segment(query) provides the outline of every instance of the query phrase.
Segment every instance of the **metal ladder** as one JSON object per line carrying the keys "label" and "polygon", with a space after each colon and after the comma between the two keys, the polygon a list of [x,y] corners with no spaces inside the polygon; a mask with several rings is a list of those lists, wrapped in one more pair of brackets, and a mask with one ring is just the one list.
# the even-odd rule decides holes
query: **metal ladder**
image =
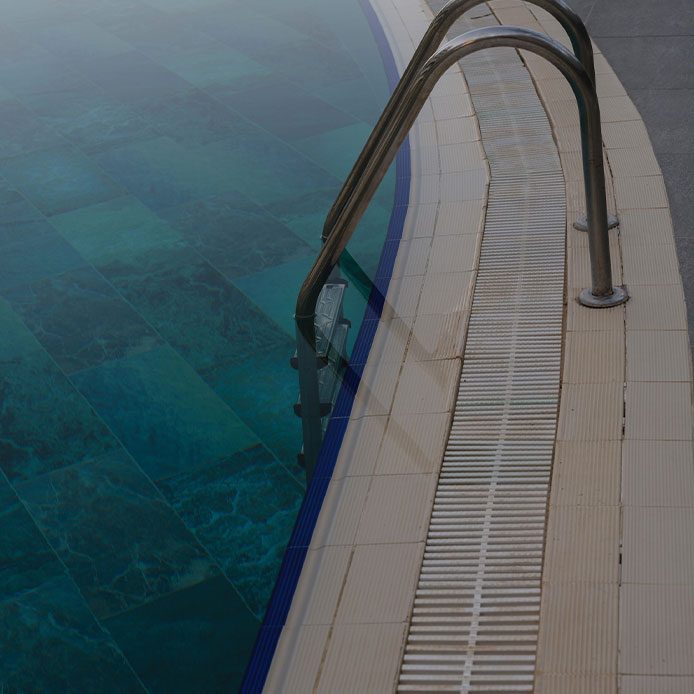
{"label": "metal ladder", "polygon": [[452,0],[437,15],[428,29],[339,194],[326,220],[323,232],[324,245],[301,287],[296,304],[295,318],[305,464],[308,480],[312,478],[322,441],[320,382],[317,363],[318,348],[316,342],[316,307],[323,287],[330,277],[356,227],[425,102],[438,81],[448,68],[469,54],[491,47],[512,47],[529,51],[543,57],[556,67],[570,83],[579,107],[587,216],[588,242],[592,275],[592,287],[579,292],[578,300],[582,305],[593,308],[607,308],[624,302],[629,298],[625,288],[612,285],[599,106],[595,89],[592,48],[586,29],[578,16],[561,0],[530,0],[556,17],[568,33],[578,59],[559,43],[537,32],[519,27],[490,27],[467,32],[435,50],[450,27],[461,14],[483,0]]}

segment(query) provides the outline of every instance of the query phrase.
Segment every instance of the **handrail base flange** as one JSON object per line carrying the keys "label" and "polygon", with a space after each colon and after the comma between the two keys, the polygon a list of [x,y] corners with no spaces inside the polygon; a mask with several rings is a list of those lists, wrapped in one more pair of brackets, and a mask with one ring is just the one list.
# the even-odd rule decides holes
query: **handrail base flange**
{"label": "handrail base flange", "polygon": [[602,296],[595,296],[590,288],[583,289],[579,294],[577,300],[582,305],[591,308],[610,308],[624,303],[629,300],[629,295],[625,286],[614,286],[613,291],[610,295]]}

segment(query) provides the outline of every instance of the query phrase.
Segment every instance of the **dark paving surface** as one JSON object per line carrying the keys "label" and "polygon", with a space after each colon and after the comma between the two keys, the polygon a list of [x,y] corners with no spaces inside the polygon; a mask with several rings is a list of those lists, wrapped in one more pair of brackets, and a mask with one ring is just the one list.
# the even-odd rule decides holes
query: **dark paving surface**
{"label": "dark paving surface", "polygon": [[673,220],[675,238],[688,308],[690,343],[694,344],[694,210],[693,174],[694,166],[694,4],[691,0],[665,0],[661,3],[650,0],[570,0],[570,4],[583,18],[591,35],[615,71],[644,120],[665,178]]}

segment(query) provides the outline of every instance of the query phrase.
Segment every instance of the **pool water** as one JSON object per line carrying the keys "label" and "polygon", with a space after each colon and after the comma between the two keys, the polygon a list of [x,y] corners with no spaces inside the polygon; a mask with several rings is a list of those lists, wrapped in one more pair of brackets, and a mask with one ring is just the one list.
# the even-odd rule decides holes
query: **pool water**
{"label": "pool water", "polygon": [[[324,216],[385,102],[388,87],[378,49],[357,0],[0,0],[0,567],[0,691],[233,691],[240,684],[304,491],[304,473],[295,460],[301,444],[300,423],[291,410],[299,386],[288,360],[294,348],[292,311],[298,289],[316,255]],[[368,276],[374,277],[393,202],[394,179],[388,176],[348,249]],[[364,310],[364,298],[351,288],[345,308],[354,336]]]}

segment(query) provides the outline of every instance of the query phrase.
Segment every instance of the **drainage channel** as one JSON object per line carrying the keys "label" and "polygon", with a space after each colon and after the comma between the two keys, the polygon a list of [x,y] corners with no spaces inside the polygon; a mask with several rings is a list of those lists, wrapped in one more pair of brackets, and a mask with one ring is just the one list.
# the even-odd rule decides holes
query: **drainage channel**
{"label": "drainage channel", "polygon": [[491,172],[487,214],[456,408],[442,465],[397,691],[533,692],[540,609],[541,578],[546,515],[559,396],[564,274],[565,189],[560,164],[548,121],[528,74],[515,51],[500,49],[465,59],[463,66],[478,117]]}

